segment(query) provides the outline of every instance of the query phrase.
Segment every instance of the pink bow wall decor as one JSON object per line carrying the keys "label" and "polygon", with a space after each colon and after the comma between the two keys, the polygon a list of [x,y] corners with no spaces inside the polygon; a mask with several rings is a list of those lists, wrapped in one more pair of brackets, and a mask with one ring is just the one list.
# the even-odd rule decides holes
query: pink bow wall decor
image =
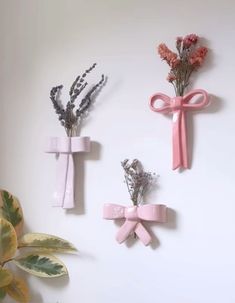
{"label": "pink bow wall decor", "polygon": [[[208,52],[206,47],[197,45],[200,39],[196,34],[190,34],[183,37],[177,37],[175,42],[176,52],[174,52],[168,48],[166,44],[162,43],[157,46],[158,53],[163,61],[166,61],[170,68],[167,78],[167,81],[173,85],[176,97],[170,97],[162,93],[155,93],[150,99],[150,107],[152,111],[173,115],[173,133],[172,137],[173,145],[173,164],[172,166],[173,170],[180,168],[188,169],[189,167],[187,137],[186,116],[187,111],[202,109],[209,104],[209,98],[207,92],[201,89],[192,90],[185,95],[185,91],[188,87],[190,83],[190,78],[193,72],[197,71],[203,64]],[[195,96],[199,96],[202,98],[195,102],[191,101]],[[162,105],[156,106],[157,101],[161,101]]]}
{"label": "pink bow wall decor", "polygon": [[[195,89],[183,96],[171,97],[161,93],[157,93],[153,95],[150,99],[150,107],[152,111],[165,114],[169,114],[169,113],[173,115],[172,123],[173,131],[172,135],[173,157],[173,164],[172,166],[173,170],[181,167],[184,168],[189,168],[188,153],[187,138],[186,115],[187,111],[203,109],[209,102],[209,98],[207,92],[201,89]],[[199,102],[190,103],[193,97],[198,95],[203,97]],[[157,101],[162,101],[163,105],[157,107]]]}
{"label": "pink bow wall decor", "polygon": [[121,205],[109,203],[104,205],[103,210],[103,219],[116,220],[124,219],[124,222],[117,233],[116,240],[120,243],[124,242],[130,235],[136,235],[141,240],[144,245],[147,245],[151,243],[152,239],[151,235],[145,226],[144,222],[151,221],[161,223],[165,223],[167,219],[167,207],[162,204],[148,204],[144,205],[144,197],[147,192],[156,182],[156,177],[155,173],[148,172],[144,171],[142,164],[138,159],[131,160],[127,159],[121,162],[121,164],[124,170],[124,176],[128,191],[133,205],[125,207]]}
{"label": "pink bow wall decor", "polygon": [[124,242],[131,234],[135,233],[145,246],[151,243],[152,238],[150,234],[144,225],[143,221],[149,221],[162,223],[166,222],[166,215],[167,209],[165,205],[155,205],[149,204],[145,205],[133,206],[126,207],[121,205],[115,204],[105,204],[103,210],[103,218],[111,220],[121,219],[125,219],[124,223],[120,228],[115,239],[120,243]]}
{"label": "pink bow wall decor", "polygon": [[46,153],[53,153],[58,155],[57,162],[56,182],[56,186],[53,195],[53,206],[61,207],[67,209],[74,208],[74,153],[83,152],[90,152],[90,137],[52,137],[47,140]]}
{"label": "pink bow wall decor", "polygon": [[[53,205],[62,207],[66,209],[74,208],[74,154],[80,152],[90,152],[90,137],[79,137],[78,135],[80,132],[83,120],[87,115],[99,90],[103,87],[105,80],[105,76],[102,74],[100,79],[97,83],[92,85],[87,89],[88,85],[87,78],[89,74],[93,71],[97,64],[95,63],[87,69],[80,75],[78,75],[71,85],[69,92],[69,98],[66,104],[63,104],[60,98],[63,87],[63,85],[59,85],[52,87],[50,94],[50,98],[56,114],[60,123],[65,130],[67,136],[62,138],[54,137],[50,138],[47,143],[46,152],[50,153],[54,153],[58,156],[57,171],[57,177],[56,188],[53,197]],[[82,92],[82,99],[78,100]]]}

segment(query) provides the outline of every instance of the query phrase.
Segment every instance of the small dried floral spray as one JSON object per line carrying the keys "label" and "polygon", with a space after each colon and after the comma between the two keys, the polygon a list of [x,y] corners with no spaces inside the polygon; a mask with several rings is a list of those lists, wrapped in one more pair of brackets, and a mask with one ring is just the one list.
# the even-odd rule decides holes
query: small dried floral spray
{"label": "small dried floral spray", "polygon": [[163,43],[158,46],[158,52],[161,58],[167,62],[171,69],[168,75],[167,79],[174,87],[175,92],[177,96],[183,96],[186,88],[189,84],[189,80],[191,75],[194,71],[197,71],[199,67],[201,67],[207,54],[208,50],[206,47],[202,46],[196,47],[199,41],[199,37],[195,34],[191,34],[184,37],[176,37],[176,45],[177,53],[172,51]]}
{"label": "small dried floral spray", "polygon": [[101,80],[90,88],[83,98],[81,100],[76,109],[75,106],[75,102],[84,89],[87,87],[88,83],[86,80],[87,75],[96,67],[96,62],[82,74],[77,76],[70,89],[69,94],[69,100],[65,106],[65,108],[60,99],[61,91],[64,85],[60,85],[52,88],[50,92],[50,98],[53,104],[53,106],[61,124],[65,129],[67,136],[71,137],[77,135],[78,126],[81,122],[82,118],[86,115],[92,104],[93,99],[94,95],[98,88],[102,86],[105,80],[104,74],[101,76]]}
{"label": "small dried floral spray", "polygon": [[124,170],[125,182],[127,186],[129,194],[134,206],[137,206],[143,203],[145,193],[146,193],[155,182],[156,180],[156,175],[155,173],[147,172],[144,171],[140,161],[138,159],[134,159],[133,161],[128,160],[130,159],[125,159],[121,164]]}

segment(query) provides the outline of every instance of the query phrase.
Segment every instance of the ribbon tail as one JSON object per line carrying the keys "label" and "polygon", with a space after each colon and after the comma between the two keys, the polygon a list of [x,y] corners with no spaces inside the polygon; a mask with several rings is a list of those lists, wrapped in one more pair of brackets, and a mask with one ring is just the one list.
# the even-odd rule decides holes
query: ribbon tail
{"label": "ribbon tail", "polygon": [[58,157],[57,163],[56,174],[56,183],[55,190],[53,194],[53,199],[52,206],[59,207],[63,207],[64,199],[65,195],[65,191],[67,179],[68,161],[68,154],[64,154],[60,153]]}
{"label": "ribbon tail", "polygon": [[134,231],[135,228],[138,222],[134,221],[130,221],[126,220],[119,230],[116,236],[116,240],[120,243],[124,242],[129,236],[130,235],[132,231]]}
{"label": "ribbon tail", "polygon": [[149,233],[141,222],[140,222],[136,225],[135,232],[139,238],[145,246],[149,245],[152,239]]}
{"label": "ribbon tail", "polygon": [[185,168],[189,168],[188,158],[187,141],[186,123],[186,117],[185,112],[182,113],[181,122],[181,150],[182,162],[182,166]]}
{"label": "ribbon tail", "polygon": [[64,201],[63,206],[64,209],[69,209],[74,208],[74,161],[73,154],[68,154],[68,158],[67,175],[65,189]]}
{"label": "ribbon tail", "polygon": [[172,169],[174,170],[178,168],[182,165],[182,159],[181,140],[181,124],[182,112],[179,110],[173,113],[173,135],[172,139],[173,143],[172,142],[173,150],[173,165]]}

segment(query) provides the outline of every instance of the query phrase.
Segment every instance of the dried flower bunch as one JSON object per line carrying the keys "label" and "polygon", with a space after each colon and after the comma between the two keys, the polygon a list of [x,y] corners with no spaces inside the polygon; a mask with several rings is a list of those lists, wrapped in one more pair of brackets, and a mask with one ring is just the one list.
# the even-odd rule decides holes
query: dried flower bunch
{"label": "dried flower bunch", "polygon": [[203,63],[205,58],[208,51],[207,47],[200,46],[198,47],[196,46],[199,40],[198,36],[194,34],[191,34],[184,37],[176,37],[176,47],[178,54],[172,51],[163,43],[158,46],[158,52],[161,58],[166,61],[171,68],[167,78],[168,81],[173,84],[175,90],[176,96],[183,96],[185,89],[189,84],[189,80],[192,72],[197,70]]}
{"label": "dried flower bunch", "polygon": [[155,181],[156,177],[155,173],[145,172],[139,160],[135,159],[132,161],[125,159],[121,164],[124,170],[125,174],[125,182],[127,186],[131,199],[134,205],[139,205],[144,202],[143,201],[144,195],[150,187]]}
{"label": "dried flower bunch", "polygon": [[78,97],[81,93],[87,86],[89,84],[85,80],[86,76],[95,68],[96,64],[95,63],[81,75],[77,76],[70,89],[69,94],[70,98],[65,108],[60,100],[61,91],[64,85],[60,85],[52,88],[50,92],[50,98],[52,102],[57,115],[61,124],[65,129],[68,136],[76,136],[78,126],[82,119],[89,109],[92,103],[92,97],[99,87],[104,83],[105,79],[104,75],[101,76],[101,80],[96,84],[91,87],[82,99],[78,106],[75,110],[75,102]]}

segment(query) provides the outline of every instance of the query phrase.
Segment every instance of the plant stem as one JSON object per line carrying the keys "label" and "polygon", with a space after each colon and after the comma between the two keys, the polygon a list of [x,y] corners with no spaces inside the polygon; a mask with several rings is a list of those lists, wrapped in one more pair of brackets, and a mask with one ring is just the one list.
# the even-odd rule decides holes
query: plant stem
{"label": "plant stem", "polygon": [[11,258],[5,261],[0,264],[3,268],[5,264],[15,259]]}

